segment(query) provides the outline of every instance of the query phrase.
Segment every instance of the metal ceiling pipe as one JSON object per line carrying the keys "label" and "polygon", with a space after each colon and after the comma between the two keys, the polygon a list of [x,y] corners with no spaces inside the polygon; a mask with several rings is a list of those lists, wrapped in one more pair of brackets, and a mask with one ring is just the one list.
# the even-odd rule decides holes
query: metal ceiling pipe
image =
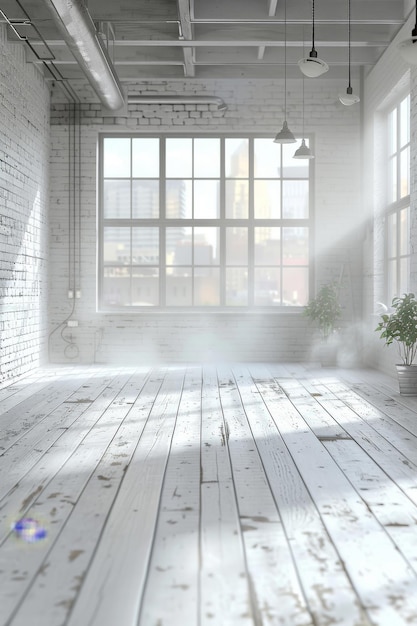
{"label": "metal ceiling pipe", "polygon": [[108,53],[97,32],[92,19],[85,5],[83,0],[44,0],[45,5],[49,8],[56,24],[62,36],[103,105],[109,109],[114,110],[120,109],[124,104],[123,90]]}
{"label": "metal ceiling pipe", "polygon": [[222,98],[213,96],[178,96],[160,95],[162,96],[154,95],[130,95],[127,99],[127,104],[211,104],[216,105],[220,111],[227,110],[227,106]]}

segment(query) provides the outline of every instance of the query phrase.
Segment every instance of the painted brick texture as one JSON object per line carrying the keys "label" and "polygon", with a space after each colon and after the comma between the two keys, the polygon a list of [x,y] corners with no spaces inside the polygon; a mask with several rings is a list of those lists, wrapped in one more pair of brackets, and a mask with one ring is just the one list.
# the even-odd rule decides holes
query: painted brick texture
{"label": "painted brick texture", "polygon": [[48,235],[49,108],[50,104],[49,91],[43,78],[34,65],[26,63],[24,47],[7,42],[5,27],[0,25],[0,199],[0,383],[25,373],[47,359]]}
{"label": "painted brick texture", "polygon": [[[227,81],[172,80],[140,83],[128,87],[128,94],[211,95],[222,97],[229,107],[225,114],[210,105],[129,105],[127,116],[104,112],[100,105],[80,103],[81,133],[71,125],[71,107],[61,102],[53,104],[51,112],[50,318],[52,357],[56,362],[115,362],[227,360],[300,361],[313,356],[312,331],[305,317],[277,310],[270,314],[244,313],[178,314],[147,311],[135,314],[104,314],[96,311],[96,205],[97,149],[98,133],[104,131],[151,133],[176,131],[193,132],[250,132],[271,133],[271,139],[281,127],[283,120],[283,102],[282,81],[259,80]],[[361,307],[361,263],[362,227],[356,225],[361,214],[360,175],[360,108],[342,106],[337,97],[339,87],[329,80],[305,81],[305,129],[312,137],[316,157],[313,174],[315,217],[315,278],[317,283],[342,277],[347,326],[355,322]],[[302,80],[287,81],[288,122],[293,132],[300,133],[302,124]],[[68,173],[72,166],[80,189],[78,200],[69,198]],[[61,332],[61,324],[70,316],[78,320],[80,326]],[[79,145],[80,162],[70,163],[73,137]],[[68,290],[81,289],[81,299],[68,300]],[[355,300],[354,308],[349,304],[352,292]]]}

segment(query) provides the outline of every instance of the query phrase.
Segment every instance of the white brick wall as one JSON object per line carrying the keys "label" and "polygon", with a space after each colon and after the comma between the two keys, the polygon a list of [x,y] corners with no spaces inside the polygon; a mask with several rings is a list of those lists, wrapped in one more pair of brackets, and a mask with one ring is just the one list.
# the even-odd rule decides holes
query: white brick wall
{"label": "white brick wall", "polygon": [[[100,106],[82,104],[81,163],[81,259],[79,284],[74,284],[68,270],[68,141],[72,131],[68,123],[68,107],[60,103],[53,105],[51,115],[51,230],[50,329],[56,329],[51,342],[53,359],[60,362],[123,361],[165,360],[176,361],[218,358],[254,360],[302,360],[310,356],[312,332],[305,318],[284,311],[266,315],[251,313],[200,314],[196,312],[186,315],[175,313],[101,314],[96,311],[96,159],[98,133],[102,131],[175,132],[183,128],[185,132],[268,132],[273,138],[283,123],[283,102],[282,81],[261,80],[173,81],[143,82],[129,86],[129,94],[176,94],[221,96],[229,106],[225,114],[208,105],[129,105],[129,117],[103,113]],[[305,82],[305,131],[314,135],[315,164],[314,189],[316,225],[315,229],[316,279],[317,283],[339,277],[344,266],[343,294],[346,298],[355,293],[355,307],[346,304],[346,323],[356,322],[356,315],[360,309],[362,228],[355,225],[361,214],[360,179],[360,107],[343,107],[338,101],[338,94],[346,85],[318,79]],[[288,121],[293,132],[300,133],[302,117],[302,80],[287,80]],[[79,323],[79,328],[64,330],[62,339],[59,326],[72,312]],[[82,299],[74,301],[67,298],[68,287],[82,290]]]}
{"label": "white brick wall", "polygon": [[22,374],[46,360],[48,327],[47,322],[47,278],[48,250],[47,227],[49,148],[49,92],[43,78],[34,65],[26,63],[24,47],[7,43],[5,26],[0,24],[0,257],[0,382]]}
{"label": "white brick wall", "polygon": [[411,30],[415,23],[415,11],[413,11],[407,22],[397,35],[378,63],[369,74],[365,82],[365,92],[364,129],[365,133],[364,168],[364,214],[367,220],[367,236],[364,246],[363,289],[363,318],[364,362],[394,376],[395,372],[394,364],[399,361],[396,346],[387,347],[374,331],[380,317],[377,313],[380,308],[377,303],[385,300],[385,283],[384,266],[385,244],[384,236],[385,228],[382,213],[385,207],[385,161],[386,147],[384,142],[385,132],[385,111],[404,89],[410,90],[411,98],[411,153],[410,157],[411,169],[411,208],[411,247],[412,253],[410,290],[417,292],[417,210],[416,206],[417,180],[417,68],[409,69],[402,59],[397,48],[399,42],[411,36]]}

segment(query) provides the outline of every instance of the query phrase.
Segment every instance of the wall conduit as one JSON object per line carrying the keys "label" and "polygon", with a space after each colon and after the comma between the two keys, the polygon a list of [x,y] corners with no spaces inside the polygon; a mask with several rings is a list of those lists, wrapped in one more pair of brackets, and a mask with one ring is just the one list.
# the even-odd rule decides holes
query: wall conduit
{"label": "wall conduit", "polygon": [[222,98],[213,96],[189,96],[151,95],[132,95],[127,97],[127,104],[173,104],[209,104],[216,105],[219,111],[223,111],[227,110],[227,106]]}

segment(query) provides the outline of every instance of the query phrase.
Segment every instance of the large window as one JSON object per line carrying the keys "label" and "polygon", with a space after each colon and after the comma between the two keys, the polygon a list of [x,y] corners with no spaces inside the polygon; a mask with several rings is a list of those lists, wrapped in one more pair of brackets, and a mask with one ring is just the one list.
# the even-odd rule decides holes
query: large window
{"label": "large window", "polygon": [[406,96],[389,111],[387,116],[388,128],[388,159],[387,198],[388,202],[386,218],[386,273],[385,271],[387,299],[390,303],[393,297],[407,292],[409,288],[410,256],[410,139],[409,121],[410,117],[410,97]]}
{"label": "large window", "polygon": [[99,306],[103,309],[134,307],[269,307],[306,305],[309,296],[310,207],[309,161],[292,159],[296,146],[274,144],[270,137],[159,136],[102,136],[100,141],[99,264]]}

